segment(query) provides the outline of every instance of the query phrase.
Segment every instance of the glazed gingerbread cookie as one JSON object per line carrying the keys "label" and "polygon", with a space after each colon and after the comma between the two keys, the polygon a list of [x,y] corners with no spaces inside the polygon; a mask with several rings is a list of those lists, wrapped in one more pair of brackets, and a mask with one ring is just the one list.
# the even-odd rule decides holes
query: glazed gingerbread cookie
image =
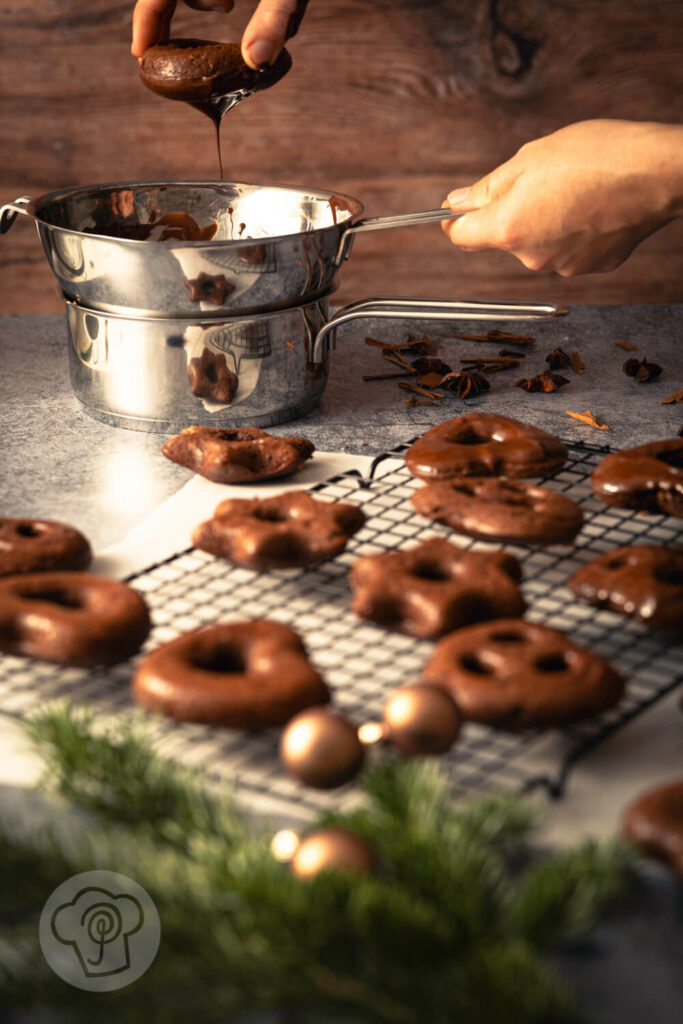
{"label": "glazed gingerbread cookie", "polygon": [[136,701],[149,710],[160,712],[178,720],[252,730],[283,724],[304,708],[329,702],[329,692],[321,677],[309,661],[302,640],[293,630],[282,624],[262,620],[209,625],[183,635],[153,651],[140,661],[133,680],[133,694]]}
{"label": "glazed gingerbread cookie", "polygon": [[86,573],[54,571],[8,577],[0,581],[0,652],[51,662],[66,666],[89,667],[112,665],[126,660],[140,649],[150,630],[150,619],[146,603],[140,595],[129,585]]}
{"label": "glazed gingerbread cookie", "polygon": [[605,608],[636,619],[650,626],[669,629],[683,629],[683,549],[638,545],[615,549],[600,556],[580,568],[569,581],[569,587],[576,596],[597,607]]}
{"label": "glazed gingerbread cookie", "polygon": [[529,484],[522,481],[487,477],[463,477],[431,483],[413,493],[411,500],[414,508],[421,515],[448,526],[458,533],[486,540],[511,543],[540,544],[571,543],[583,526],[583,514],[579,506],[566,496],[542,487]]}
{"label": "glazed gingerbread cookie", "polygon": [[548,475],[563,465],[567,457],[567,451],[560,441],[538,428],[513,419],[486,413],[470,413],[437,425],[428,431],[409,448],[405,458],[407,467],[411,474],[428,482],[450,479],[465,476],[503,476],[513,478],[527,478]]}
{"label": "glazed gingerbread cookie", "polygon": [[291,68],[292,60],[287,50],[283,49],[275,61],[260,72],[249,67],[242,57],[240,45],[192,38],[179,38],[147,48],[140,62],[140,79],[148,89],[167,98],[195,104],[203,104],[229,93],[242,92],[251,93],[273,85]]}
{"label": "glazed gingerbread cookie", "polygon": [[503,619],[467,627],[441,640],[422,672],[422,681],[448,689],[465,719],[507,729],[560,726],[597,714],[614,705],[624,693],[624,680],[607,662],[597,655],[573,644],[563,633],[545,626],[518,619]]}
{"label": "glazed gingerbread cookie", "polygon": [[627,809],[622,818],[622,834],[643,851],[669,864],[683,881],[683,780],[679,780],[649,791],[633,802]]}
{"label": "glazed gingerbread cookie", "polygon": [[303,567],[329,560],[342,552],[350,539],[365,523],[365,515],[357,506],[347,503],[322,501],[300,490],[262,499],[228,499],[217,505],[213,518],[197,526],[192,539],[195,547],[240,565],[259,571]]}
{"label": "glazed gingerbread cookie", "polygon": [[503,616],[522,615],[526,606],[518,585],[521,578],[521,567],[512,555],[501,552],[475,552],[462,549],[436,536],[411,549],[372,554],[359,558],[351,568],[350,581],[354,594],[351,608],[358,616],[388,628],[424,639],[433,639],[472,623]]}
{"label": "glazed gingerbread cookie", "polygon": [[609,505],[683,517],[683,439],[669,439],[650,443],[609,454],[593,471],[591,480],[594,493],[597,498]]}
{"label": "glazed gingerbread cookie", "polygon": [[312,443],[303,437],[277,437],[257,428],[224,429],[191,425],[167,441],[160,450],[167,458],[214,482],[230,484],[251,483],[278,478],[296,473],[312,455],[315,449]]}
{"label": "glazed gingerbread cookie", "polygon": [[40,519],[0,517],[0,577],[7,575],[29,573],[50,570],[83,570],[90,564],[92,554],[89,542],[78,530],[60,522]]}

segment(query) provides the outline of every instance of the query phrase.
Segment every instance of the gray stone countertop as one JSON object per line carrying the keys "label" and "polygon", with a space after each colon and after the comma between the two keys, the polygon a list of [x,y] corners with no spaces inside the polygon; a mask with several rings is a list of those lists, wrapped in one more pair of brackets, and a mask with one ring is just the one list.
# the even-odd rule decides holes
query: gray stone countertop
{"label": "gray stone countertop", "polygon": [[[478,410],[514,416],[549,430],[562,438],[621,448],[677,434],[683,422],[683,404],[661,405],[663,399],[683,387],[683,305],[639,305],[631,306],[575,306],[566,318],[514,324],[460,321],[457,331],[480,334],[495,326],[533,335],[537,340],[520,369],[492,375],[490,393],[464,402],[449,394],[438,406],[408,407],[396,380],[363,382],[362,375],[390,371],[379,350],[363,343],[366,335],[394,342],[427,334],[437,343],[440,357],[456,370],[462,356],[496,354],[502,343],[484,345],[453,338],[454,327],[435,327],[434,323],[360,320],[341,326],[332,356],[329,381],[320,406],[306,417],[271,429],[276,434],[304,434],[321,450],[376,455],[414,437],[436,423],[468,411]],[[186,482],[189,472],[163,459],[158,450],[165,436],[103,425],[90,417],[71,392],[68,374],[66,321],[59,315],[0,316],[0,425],[3,440],[0,461],[0,514],[36,516],[65,520],[85,531],[97,551],[122,539],[128,530]],[[563,370],[571,384],[552,394],[529,394],[512,385],[521,376],[530,377],[545,367],[544,356],[559,344],[568,352],[578,351],[586,365],[583,375]],[[625,376],[621,367],[630,354],[655,361],[665,368],[658,382],[640,384]],[[568,418],[566,410],[582,412],[589,409],[609,425],[610,431],[598,431]],[[614,344],[625,340],[638,347],[632,354]]]}

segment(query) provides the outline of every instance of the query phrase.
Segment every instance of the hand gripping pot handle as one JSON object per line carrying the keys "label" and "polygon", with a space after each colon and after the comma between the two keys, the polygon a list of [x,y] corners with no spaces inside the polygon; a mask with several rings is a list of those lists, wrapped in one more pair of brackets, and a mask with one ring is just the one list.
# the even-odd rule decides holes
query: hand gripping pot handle
{"label": "hand gripping pot handle", "polygon": [[29,215],[29,211],[27,207],[33,202],[32,198],[28,196],[17,198],[14,202],[3,205],[0,209],[0,234],[4,234],[8,232],[19,214]]}
{"label": "hand gripping pot handle", "polygon": [[439,208],[430,210],[404,214],[363,219],[347,226],[341,237],[334,262],[337,267],[349,257],[350,250],[354,235],[359,233],[390,228],[412,226],[427,223],[440,222],[446,220],[453,220],[463,216],[466,211],[455,212],[446,208]]}
{"label": "hand gripping pot handle", "polygon": [[326,348],[338,327],[345,323],[358,318],[385,319],[412,319],[445,321],[458,320],[483,320],[506,321],[538,319],[568,315],[569,310],[565,307],[550,303],[494,302],[474,300],[437,300],[414,298],[372,298],[353,303],[339,310],[321,327],[316,336],[313,349],[313,363],[322,363]]}

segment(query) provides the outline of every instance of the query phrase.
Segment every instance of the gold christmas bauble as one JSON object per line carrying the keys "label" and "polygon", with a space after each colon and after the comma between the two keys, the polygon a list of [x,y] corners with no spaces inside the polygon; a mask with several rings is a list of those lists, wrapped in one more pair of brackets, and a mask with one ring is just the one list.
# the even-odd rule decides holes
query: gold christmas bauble
{"label": "gold christmas bauble", "polygon": [[291,861],[291,868],[295,875],[303,880],[315,877],[319,872],[333,870],[359,875],[367,874],[372,871],[375,863],[375,857],[369,845],[356,834],[341,828],[331,827],[318,830],[305,837],[300,843]]}
{"label": "gold christmas bauble", "polygon": [[411,684],[396,690],[386,702],[383,713],[384,737],[407,756],[421,756],[442,754],[450,748],[458,736],[461,723],[460,714],[450,694],[445,690],[429,684]]}
{"label": "gold christmas bauble", "polygon": [[364,749],[353,725],[338,713],[321,708],[313,708],[301,712],[290,721],[282,733],[280,748],[281,760],[286,771],[307,785],[323,789],[335,788],[352,780],[363,765]]}

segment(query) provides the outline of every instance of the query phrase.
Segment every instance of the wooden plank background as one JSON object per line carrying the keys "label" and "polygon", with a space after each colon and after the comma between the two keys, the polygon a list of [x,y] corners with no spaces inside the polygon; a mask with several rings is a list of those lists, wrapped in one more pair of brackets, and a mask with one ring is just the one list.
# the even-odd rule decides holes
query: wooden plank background
{"label": "wooden plank background", "polygon": [[[290,45],[295,67],[280,85],[239,105],[223,122],[223,155],[226,178],[305,185],[347,192],[362,199],[370,216],[436,207],[451,188],[469,183],[512,155],[522,143],[573,121],[597,116],[680,122],[683,85],[683,0],[312,0],[301,30]],[[0,137],[2,141],[0,201],[74,185],[135,179],[217,177],[217,162],[210,121],[188,106],[163,100],[141,87],[129,48],[132,3],[119,0],[5,0],[0,9]],[[514,258],[502,253],[466,254],[452,248],[436,225],[360,236],[340,277],[339,302],[386,294],[456,297],[533,298],[572,302],[670,302],[683,300],[683,224],[679,220],[653,236],[616,272],[564,280],[554,275],[527,271]],[[0,242],[0,312],[7,313],[59,311],[62,307],[32,224],[22,217]],[[179,3],[173,34],[237,40],[254,4],[248,0],[237,0],[237,10],[228,16],[193,12]]]}

